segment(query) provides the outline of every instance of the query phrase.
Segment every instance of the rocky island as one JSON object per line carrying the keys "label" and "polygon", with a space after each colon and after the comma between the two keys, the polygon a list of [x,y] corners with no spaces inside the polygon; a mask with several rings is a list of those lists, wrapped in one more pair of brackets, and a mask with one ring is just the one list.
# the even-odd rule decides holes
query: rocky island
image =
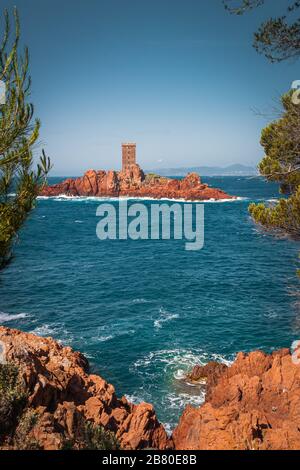
{"label": "rocky island", "polygon": [[127,197],[163,199],[161,198],[189,200],[194,201],[213,200],[236,199],[234,196],[230,196],[222,190],[213,188],[201,182],[200,176],[196,173],[191,173],[181,180],[172,178],[163,177],[153,174],[145,174],[136,162],[135,155],[135,144],[123,144],[122,171],[88,170],[83,177],[74,179],[69,178],[62,182],[51,186],[47,186],[42,189],[40,195],[45,196],[57,196],[61,195],[74,196],[117,197]]}
{"label": "rocky island", "polygon": [[[239,353],[234,363],[229,367],[213,362],[205,366],[196,366],[187,377],[189,381],[206,381],[206,399],[204,404],[197,408],[187,406],[172,436],[168,436],[163,426],[159,422],[152,405],[144,403],[135,406],[124,397],[118,398],[112,385],[99,376],[90,373],[88,361],[82,354],[62,345],[50,338],[43,338],[0,326],[0,449],[29,449],[36,448],[45,450],[86,448],[87,433],[91,448],[99,448],[99,425],[109,436],[111,448],[139,450],[149,448],[157,449],[200,450],[275,450],[300,449],[299,415],[300,411],[300,366],[293,363],[289,350],[285,348],[270,355],[257,351],[249,354]],[[93,429],[97,430],[92,440],[91,433]]]}

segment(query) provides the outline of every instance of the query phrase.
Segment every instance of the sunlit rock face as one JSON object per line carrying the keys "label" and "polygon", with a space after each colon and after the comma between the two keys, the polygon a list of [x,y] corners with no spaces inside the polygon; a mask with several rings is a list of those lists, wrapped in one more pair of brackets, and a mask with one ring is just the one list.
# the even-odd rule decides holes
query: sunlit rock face
{"label": "sunlit rock face", "polygon": [[[271,450],[300,449],[299,417],[300,413],[300,369],[298,361],[294,361],[288,349],[277,351],[269,355],[259,351],[246,354],[240,352],[232,366],[212,362],[204,366],[196,366],[184,380],[205,383],[206,391],[206,402],[198,408],[187,405],[172,436],[168,437],[164,428],[157,419],[152,405],[145,403],[134,405],[124,397],[120,399],[116,396],[114,387],[98,375],[90,374],[88,361],[82,354],[60,344],[51,338],[44,338],[0,326],[1,364],[13,364],[17,365],[26,395],[26,410],[34,410],[38,418],[28,437],[38,443],[40,448],[46,450],[61,449],[66,441],[72,441],[78,432],[78,423],[83,419],[102,426],[106,429],[115,433],[122,448],[136,450],[144,448],[190,450],[244,450],[248,449]],[[5,442],[0,448],[11,448]]]}
{"label": "sunlit rock face", "polygon": [[209,187],[207,184],[202,184],[200,176],[195,173],[191,173],[181,180],[162,177],[155,175],[145,175],[142,169],[137,164],[133,164],[130,169],[119,172],[111,171],[106,172],[102,170],[97,171],[93,170],[88,170],[83,177],[74,179],[67,179],[61,183],[51,186],[47,186],[42,189],[41,195],[46,196],[56,196],[64,194],[71,196],[86,196],[107,197],[112,196],[117,197],[121,196],[142,197],[146,197],[158,199],[164,198],[188,200],[211,200],[234,199],[235,197],[230,195],[219,189]]}
{"label": "sunlit rock face", "polygon": [[79,352],[75,352],[69,347],[63,347],[51,338],[43,338],[0,326],[0,340],[2,355],[2,363],[12,363],[18,366],[27,395],[27,408],[35,411],[38,415],[37,424],[32,428],[30,437],[44,450],[62,449],[66,441],[71,441],[76,437],[78,430],[78,423],[83,419],[102,426],[107,430],[114,432],[122,448],[135,450],[145,448],[166,449],[172,447],[172,442],[168,437],[163,427],[157,420],[153,406],[144,402],[135,406],[124,397],[120,399],[116,396],[114,386],[108,383],[100,376],[89,374],[89,367],[87,359]]}
{"label": "sunlit rock face", "polygon": [[289,350],[285,349],[269,355],[256,351],[249,354],[239,353],[235,362],[229,367],[211,364],[207,367],[196,366],[189,376],[189,380],[207,380],[206,402],[199,408],[187,407],[180,419],[179,424],[173,434],[173,439],[176,449],[211,450],[246,450],[271,450],[300,449],[300,434],[299,427],[300,405],[300,366],[293,363]]}

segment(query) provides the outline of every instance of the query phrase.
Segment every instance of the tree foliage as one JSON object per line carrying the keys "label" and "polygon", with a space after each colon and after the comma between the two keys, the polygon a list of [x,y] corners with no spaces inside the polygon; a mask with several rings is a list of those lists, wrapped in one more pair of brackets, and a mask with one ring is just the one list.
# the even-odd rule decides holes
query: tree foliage
{"label": "tree foliage", "polygon": [[4,30],[2,43],[0,47],[0,80],[6,84],[5,103],[0,105],[0,267],[4,266],[11,257],[12,246],[16,239],[18,231],[22,226],[33,206],[41,185],[50,168],[50,162],[43,151],[37,166],[33,169],[34,156],[33,151],[39,137],[40,123],[38,119],[33,121],[34,109],[32,104],[28,102],[30,92],[31,80],[29,73],[29,55],[27,47],[23,53],[19,55],[20,27],[18,12],[14,9],[14,33],[12,38],[8,11],[4,11]]}
{"label": "tree foliage", "polygon": [[280,191],[287,196],[281,199],[277,204],[269,207],[262,204],[250,204],[249,210],[255,221],[259,223],[268,229],[285,233],[295,238],[299,238],[300,234],[300,106],[294,103],[292,97],[292,91],[282,97],[282,107],[281,116],[270,124],[262,131],[261,140],[261,144],[265,151],[265,156],[259,165],[260,172],[268,181],[277,181],[280,185]]}
{"label": "tree foliage", "polygon": [[[276,18],[270,18],[266,21],[262,23],[258,29],[254,34],[254,47],[258,53],[265,55],[266,58],[272,62],[279,62],[291,58],[298,58],[300,55],[300,20],[298,10],[300,7],[300,1],[290,0],[289,4],[284,6],[284,14]],[[240,15],[248,11],[264,4],[267,0],[223,0],[225,7],[230,13]]]}

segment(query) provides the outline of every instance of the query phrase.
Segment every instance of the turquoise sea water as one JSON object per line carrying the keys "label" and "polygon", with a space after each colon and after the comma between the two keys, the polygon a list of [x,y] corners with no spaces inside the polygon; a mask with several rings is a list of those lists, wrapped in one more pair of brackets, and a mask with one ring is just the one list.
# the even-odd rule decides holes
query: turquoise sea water
{"label": "turquoise sea water", "polygon": [[89,359],[93,370],[115,385],[118,395],[125,394],[134,401],[148,401],[154,404],[160,419],[171,429],[176,424],[179,414],[187,403],[200,404],[204,397],[196,388],[182,385],[179,379],[183,372],[199,362],[205,363],[212,359],[231,361],[237,352],[261,348],[267,351],[280,347],[289,347],[292,341],[300,337],[300,320],[297,292],[299,285],[295,275],[299,243],[270,237],[257,229],[248,216],[247,208],[250,201],[269,200],[278,197],[278,187],[257,178],[203,178],[213,186],[221,188],[244,199],[233,202],[205,202],[205,244],[203,250],[194,252],[184,251],[184,241],[99,241],[96,236],[96,211],[99,201],[92,198],[73,199],[53,198],[40,200],[22,231],[13,262],[0,276],[0,323],[45,336],[51,336],[85,353]]}

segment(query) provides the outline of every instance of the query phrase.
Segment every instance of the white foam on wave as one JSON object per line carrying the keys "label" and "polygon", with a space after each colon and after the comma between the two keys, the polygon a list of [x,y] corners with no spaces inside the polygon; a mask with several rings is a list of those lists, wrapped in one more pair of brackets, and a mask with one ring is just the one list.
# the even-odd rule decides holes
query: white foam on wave
{"label": "white foam on wave", "polygon": [[40,325],[29,332],[39,336],[46,337],[54,337],[58,343],[69,345],[74,343],[74,335],[68,331],[63,323],[56,323],[52,324],[46,324]]}
{"label": "white foam on wave", "polygon": [[40,200],[46,200],[51,199],[57,202],[63,201],[78,202],[93,201],[100,202],[105,201],[109,202],[128,201],[153,201],[158,202],[162,201],[170,202],[193,203],[223,203],[245,201],[250,198],[245,197],[241,197],[220,199],[216,199],[212,198],[203,200],[189,200],[182,198],[169,198],[165,197],[161,198],[143,197],[125,196],[116,197],[96,196],[71,196],[62,194],[55,196],[38,196],[37,199]]}
{"label": "white foam on wave", "polygon": [[159,329],[162,328],[162,324],[170,321],[174,319],[179,318],[179,315],[177,314],[169,314],[164,317],[156,320],[154,322],[154,327]]}
{"label": "white foam on wave", "polygon": [[151,352],[139,359],[133,364],[133,368],[137,371],[141,371],[143,374],[145,370],[150,365],[160,366],[163,370],[164,373],[168,373],[171,369],[173,372],[172,376],[177,370],[188,370],[196,364],[205,365],[204,354],[202,351],[183,349],[174,349],[166,350],[168,349]]}
{"label": "white foam on wave", "polygon": [[129,402],[134,404],[137,405],[143,402],[144,402],[143,398],[135,394],[125,394],[125,397]]}
{"label": "white foam on wave", "polygon": [[[250,199],[246,197],[237,197],[233,199],[227,199],[229,198],[223,199],[213,199],[201,201],[197,201],[199,202],[212,203],[221,203],[236,202],[247,201]],[[190,201],[188,202],[192,202],[194,201]]]}
{"label": "white foam on wave", "polygon": [[20,319],[28,318],[26,317],[30,316],[26,313],[10,314],[7,313],[1,312],[0,312],[0,323],[4,323]]}
{"label": "white foam on wave", "polygon": [[162,307],[161,307],[159,311],[160,315],[159,318],[154,321],[154,327],[158,329],[161,329],[163,324],[172,320],[175,319],[179,318],[179,314],[172,313],[167,311]]}
{"label": "white foam on wave", "polygon": [[166,400],[168,404],[169,407],[173,409],[181,409],[185,408],[185,406],[189,405],[197,407],[201,406],[204,403],[205,399],[205,392],[203,387],[203,390],[197,390],[197,394],[185,393],[183,392],[178,394],[174,393],[171,393],[166,396]]}
{"label": "white foam on wave", "polygon": [[135,298],[137,299],[133,299],[132,302],[134,304],[144,304],[149,302],[149,301],[143,298]]}
{"label": "white foam on wave", "polygon": [[177,380],[183,380],[186,376],[186,371],[181,369],[178,369],[178,370],[174,372],[174,378]]}
{"label": "white foam on wave", "polygon": [[135,334],[135,330],[128,325],[127,324],[128,328],[124,328],[124,324],[119,323],[115,323],[117,324],[105,325],[98,327],[95,336],[89,337],[89,343],[96,343],[100,342],[101,343],[113,340],[114,339],[121,336],[133,335]]}
{"label": "white foam on wave", "polygon": [[[204,403],[205,399],[205,388],[204,384],[199,384],[190,383],[185,381],[186,374],[197,364],[203,366],[210,361],[217,361],[228,365],[232,363],[232,359],[217,353],[211,354],[197,348],[185,349],[175,348],[173,349],[164,349],[148,353],[133,363],[130,368],[130,373],[138,375],[143,384],[139,391],[135,395],[142,397],[142,401],[153,402],[159,412],[159,408],[169,410],[170,419],[164,425],[168,433],[172,431],[176,425],[178,412],[182,411],[187,405],[198,407]],[[159,400],[158,404],[155,400]]]}
{"label": "white foam on wave", "polygon": [[264,317],[271,319],[277,318],[278,317],[278,313],[274,311],[268,311],[270,312],[266,312],[262,315],[264,315]]}
{"label": "white foam on wave", "polygon": [[97,339],[98,342],[105,342],[110,340],[114,338],[116,336],[112,335],[104,335],[102,336],[98,336]]}
{"label": "white foam on wave", "polygon": [[93,359],[91,360],[95,359],[94,355],[90,353],[83,351],[83,353],[85,357],[85,358],[89,359]]}
{"label": "white foam on wave", "polygon": [[216,353],[214,353],[210,355],[212,361],[219,362],[228,366],[233,365],[231,364],[235,361],[234,360],[233,358],[227,358],[223,355]]}
{"label": "white foam on wave", "polygon": [[167,414],[169,417],[162,423],[169,435],[178,423],[178,415],[188,404],[197,407],[201,406],[205,400],[205,384],[197,383],[188,383],[185,379],[187,372],[191,370],[197,364],[203,366],[211,361],[217,361],[227,365],[232,364],[234,358],[217,353],[208,353],[199,348],[183,349],[185,348],[176,348],[172,349],[164,349],[150,352],[137,360],[131,365],[129,369],[132,374],[137,374],[142,384],[137,391],[127,398],[134,403],[139,403],[142,401],[154,403],[159,416],[160,410],[168,410]]}
{"label": "white foam on wave", "polygon": [[32,330],[31,333],[34,334],[45,337],[55,335],[59,332],[57,331],[59,331],[57,327],[51,326],[49,324],[45,324],[40,326],[39,326]]}
{"label": "white foam on wave", "polygon": [[200,349],[182,349],[176,348],[174,349],[167,349],[155,351],[149,353],[134,362],[130,368],[132,372],[145,377],[148,375],[153,375],[153,368],[159,376],[162,372],[167,376],[171,376],[177,380],[182,380],[183,376],[196,365],[205,366],[209,361],[214,361],[222,363],[226,365],[232,365],[233,359],[217,353],[208,353]]}
{"label": "white foam on wave", "polygon": [[162,423],[166,432],[169,437],[171,437],[172,434],[176,424],[168,423]]}

